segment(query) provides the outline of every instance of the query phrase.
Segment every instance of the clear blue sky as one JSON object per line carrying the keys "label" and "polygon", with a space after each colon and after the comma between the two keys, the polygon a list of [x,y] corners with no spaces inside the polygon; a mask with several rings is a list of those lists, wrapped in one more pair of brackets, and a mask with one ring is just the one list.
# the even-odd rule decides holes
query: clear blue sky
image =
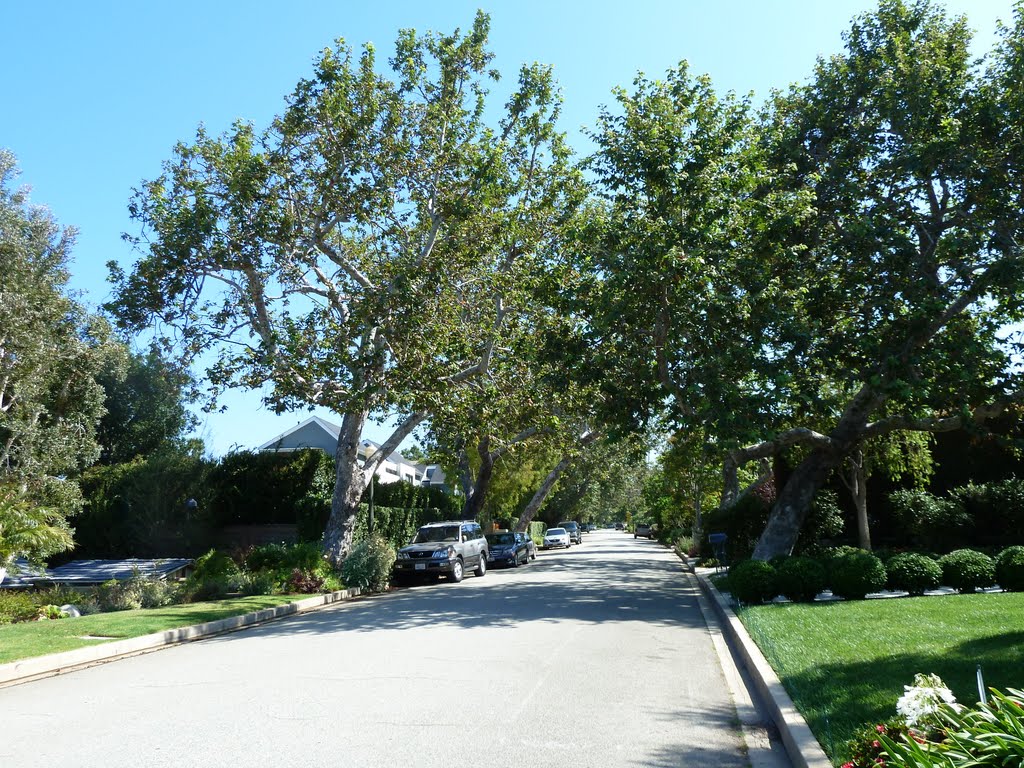
{"label": "clear blue sky", "polygon": [[[357,2],[350,0],[294,2],[237,1],[10,3],[4,9],[3,59],[5,72],[0,84],[0,144],[18,155],[22,183],[32,187],[32,201],[49,207],[61,223],[80,230],[74,255],[72,285],[92,307],[108,298],[105,263],[113,258],[128,267],[134,256],[119,235],[133,229],[125,208],[133,186],[156,175],[175,142],[192,138],[199,123],[218,134],[239,117],[265,127],[299,79],[309,75],[314,55],[340,36],[356,47],[372,40],[382,62],[390,55],[398,28],[446,31],[468,27],[478,6],[491,14],[495,64],[510,82],[521,63],[539,61],[553,65],[565,95],[564,127],[583,149],[579,127],[593,124],[600,105],[609,103],[611,87],[630,84],[639,70],[655,77],[685,58],[696,73],[708,73],[720,91],[754,92],[756,98],[809,76],[816,57],[841,51],[841,36],[853,16],[876,7],[870,0],[634,0],[627,2],[502,0],[485,5],[460,0]],[[227,397],[228,413],[205,417],[200,435],[218,456],[234,446],[251,449],[308,416],[303,412],[278,417],[262,408],[258,395],[241,393]],[[1012,0],[945,0],[950,13],[965,13],[978,34],[978,53],[991,47],[997,18],[1011,21]],[[380,440],[383,431],[371,428],[366,436]]]}

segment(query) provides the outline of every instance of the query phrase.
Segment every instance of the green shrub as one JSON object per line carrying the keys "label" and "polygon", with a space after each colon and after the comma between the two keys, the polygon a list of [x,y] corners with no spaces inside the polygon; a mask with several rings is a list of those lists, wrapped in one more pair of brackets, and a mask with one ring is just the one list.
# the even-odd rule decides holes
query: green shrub
{"label": "green shrub", "polygon": [[778,593],[776,587],[776,570],[769,562],[756,560],[745,560],[730,568],[728,580],[729,590],[737,601],[744,603],[757,604],[772,598]]}
{"label": "green shrub", "polygon": [[1010,546],[1003,550],[996,559],[996,580],[1000,587],[1007,591],[1024,591],[1024,546]]}
{"label": "green shrub", "polygon": [[396,556],[395,551],[389,543],[381,537],[375,535],[356,545],[342,564],[341,575],[343,580],[348,586],[359,587],[375,592],[382,592],[388,589],[390,582],[392,569]]}
{"label": "green shrub", "polygon": [[295,569],[312,572],[324,575],[325,570],[329,572],[329,565],[323,555],[323,551],[318,543],[306,541],[292,544],[278,543],[265,544],[254,547],[245,557],[245,567],[250,571],[255,572],[267,570],[283,572],[286,578]]}
{"label": "green shrub", "polygon": [[208,578],[219,578],[237,575],[240,571],[239,566],[229,555],[219,550],[212,549],[195,560],[193,574],[199,581]]}
{"label": "green shrub", "polygon": [[862,599],[869,593],[882,590],[886,584],[886,570],[880,559],[865,551],[855,551],[839,555],[831,560],[829,583],[833,594],[849,599]]}
{"label": "green shrub", "polygon": [[112,579],[94,588],[96,601],[102,611],[107,612],[138,609],[142,607],[141,594],[136,590],[127,588],[125,583]]}
{"label": "green shrub", "polygon": [[4,590],[0,592],[0,625],[35,620],[39,614],[39,607],[28,593]]}
{"label": "green shrub", "polygon": [[100,610],[91,593],[78,591],[63,585],[53,585],[30,593],[32,598],[37,605],[61,605],[70,604],[76,606],[82,615],[94,614]]}
{"label": "green shrub", "polygon": [[812,602],[818,593],[826,587],[826,578],[824,566],[817,560],[809,557],[795,556],[785,559],[777,569],[776,576],[776,587],[778,592],[795,602]]}
{"label": "green shrub", "polygon": [[889,498],[896,523],[901,526],[915,547],[928,550],[945,551],[965,539],[971,533],[972,521],[961,503],[953,499],[936,497],[923,489],[907,489],[894,492]]}
{"label": "green shrub", "polygon": [[940,585],[942,578],[942,569],[936,561],[924,555],[916,553],[901,553],[891,557],[886,565],[889,589],[906,591],[911,595],[922,595],[925,590],[934,589]]}
{"label": "green shrub", "polygon": [[943,583],[959,592],[970,593],[977,589],[992,586],[995,581],[995,563],[990,557],[981,552],[969,549],[959,549],[942,557],[939,562],[942,569]]}
{"label": "green shrub", "polygon": [[701,552],[710,555],[715,555],[715,548],[711,544],[709,538],[711,533],[727,533],[726,553],[728,562],[738,562],[750,557],[767,521],[770,507],[763,498],[753,493],[745,493],[733,505],[710,510],[705,516],[703,528],[703,537],[700,543]]}
{"label": "green shrub", "polygon": [[322,592],[324,587],[324,578],[318,574],[312,571],[305,571],[298,568],[294,568],[288,580],[285,588],[288,593],[305,594],[314,594]]}

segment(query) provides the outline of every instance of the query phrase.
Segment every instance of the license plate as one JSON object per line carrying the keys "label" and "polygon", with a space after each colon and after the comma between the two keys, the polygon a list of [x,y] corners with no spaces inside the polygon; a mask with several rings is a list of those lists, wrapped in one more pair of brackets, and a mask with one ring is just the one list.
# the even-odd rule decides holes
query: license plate
{"label": "license plate", "polygon": [[426,570],[426,564],[424,563],[416,563],[415,566],[415,570]]}

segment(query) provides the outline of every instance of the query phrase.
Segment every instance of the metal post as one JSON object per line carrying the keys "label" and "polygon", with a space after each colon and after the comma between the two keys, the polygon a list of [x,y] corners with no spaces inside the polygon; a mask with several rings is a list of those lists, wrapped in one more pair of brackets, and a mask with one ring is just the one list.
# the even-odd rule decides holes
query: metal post
{"label": "metal post", "polygon": [[980,664],[977,665],[976,673],[977,685],[979,698],[979,702],[983,704],[987,702],[986,690],[983,677],[982,668]]}

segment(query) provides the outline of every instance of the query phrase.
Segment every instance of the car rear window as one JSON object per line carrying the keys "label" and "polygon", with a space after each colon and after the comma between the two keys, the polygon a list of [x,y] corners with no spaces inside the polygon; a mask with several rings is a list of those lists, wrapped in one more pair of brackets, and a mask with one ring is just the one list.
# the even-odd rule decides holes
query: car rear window
{"label": "car rear window", "polygon": [[545,535],[560,535],[566,533],[565,528],[552,528],[547,531]]}

